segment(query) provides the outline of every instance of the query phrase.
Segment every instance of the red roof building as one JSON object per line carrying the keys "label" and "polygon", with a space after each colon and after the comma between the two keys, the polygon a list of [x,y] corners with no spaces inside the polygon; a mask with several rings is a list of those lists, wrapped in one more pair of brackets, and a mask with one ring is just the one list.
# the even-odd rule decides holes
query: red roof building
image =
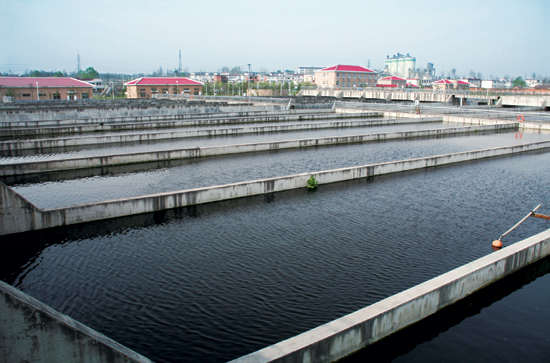
{"label": "red roof building", "polygon": [[157,94],[180,94],[197,95],[201,94],[203,83],[183,77],[144,77],[132,80],[124,84],[127,88],[127,98],[150,98]]}
{"label": "red roof building", "polygon": [[336,65],[315,71],[315,82],[318,87],[325,88],[339,89],[342,88],[375,87],[378,79],[378,72],[360,66],[350,65]]}
{"label": "red roof building", "polygon": [[466,90],[470,89],[470,86],[475,87],[475,85],[463,81],[457,80],[442,79],[435,82],[433,82],[433,89],[449,89],[462,90]]}
{"label": "red roof building", "polygon": [[393,87],[402,88],[406,87],[407,83],[406,79],[394,76],[387,76],[389,77],[384,77],[379,79],[378,82],[377,87]]}
{"label": "red roof building", "polygon": [[93,97],[93,85],[70,77],[0,77],[0,97],[6,96],[11,97],[15,100],[50,100],[61,99],[65,100],[88,99]]}

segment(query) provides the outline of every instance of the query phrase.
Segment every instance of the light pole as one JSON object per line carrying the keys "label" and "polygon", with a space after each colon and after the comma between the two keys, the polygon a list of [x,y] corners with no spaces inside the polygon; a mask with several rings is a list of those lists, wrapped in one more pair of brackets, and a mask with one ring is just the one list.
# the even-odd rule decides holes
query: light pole
{"label": "light pole", "polygon": [[38,82],[36,82],[37,94],[37,99],[39,102],[40,98],[38,97],[40,97],[39,93],[39,89]]}
{"label": "light pole", "polygon": [[112,98],[114,101],[114,83],[115,82],[111,81],[111,88]]}
{"label": "light pole", "polygon": [[250,86],[251,70],[251,64],[248,64],[249,71],[248,78],[248,87],[247,92],[248,96],[248,100],[250,103]]}
{"label": "light pole", "polygon": [[177,79],[176,82],[176,92],[178,95],[179,98],[179,84]]}

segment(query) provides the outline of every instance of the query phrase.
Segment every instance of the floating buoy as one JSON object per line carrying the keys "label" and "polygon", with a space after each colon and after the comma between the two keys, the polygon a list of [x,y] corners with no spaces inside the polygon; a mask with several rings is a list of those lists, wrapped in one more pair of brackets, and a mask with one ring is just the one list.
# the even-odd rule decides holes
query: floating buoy
{"label": "floating buoy", "polygon": [[501,240],[495,240],[492,242],[492,246],[495,248],[502,248],[503,244],[502,244]]}
{"label": "floating buoy", "polygon": [[525,117],[522,115],[518,115],[517,118],[518,122],[523,122],[525,121]]}

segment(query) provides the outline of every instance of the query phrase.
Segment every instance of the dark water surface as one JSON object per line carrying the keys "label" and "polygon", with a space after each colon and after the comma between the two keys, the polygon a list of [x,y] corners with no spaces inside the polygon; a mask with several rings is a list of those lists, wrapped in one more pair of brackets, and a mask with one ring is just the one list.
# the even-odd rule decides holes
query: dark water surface
{"label": "dark water surface", "polygon": [[[313,194],[304,189],[82,225],[3,238],[0,255],[0,278],[45,303],[157,362],[222,362],[238,357],[295,335],[366,306],[492,252],[490,243],[539,204],[544,204],[541,213],[549,212],[550,153],[524,154],[322,186]],[[459,323],[460,335],[453,335],[454,327],[438,334],[445,340],[434,339],[412,350],[410,361],[439,361],[476,361],[491,345],[496,347],[505,362],[520,345],[533,358],[550,356],[547,340],[549,325],[533,328],[533,319],[524,320],[520,310],[527,306],[531,314],[542,323],[549,320],[548,274],[533,282],[539,286],[517,300],[511,295],[493,304],[497,309],[488,315],[484,312]],[[506,245],[548,229],[549,223],[536,219],[529,219],[504,239]],[[492,325],[501,314],[508,318],[497,327],[510,335],[492,334]],[[459,337],[465,348],[457,356],[447,346]],[[540,332],[535,339],[523,339],[525,332]],[[455,138],[442,140],[452,146]],[[507,344],[504,337],[516,344]]]}
{"label": "dark water surface", "polygon": [[426,319],[377,343],[372,345],[341,361],[343,363],[352,363],[369,361],[378,362],[547,362],[550,351],[550,314],[546,312],[550,304],[550,257],[535,263],[503,279]]}
{"label": "dark water surface", "polygon": [[524,133],[522,140],[515,138],[513,133],[481,134],[425,139],[400,140],[283,150],[181,160],[177,166],[171,167],[154,168],[143,171],[103,175],[67,180],[17,184],[12,185],[13,189],[40,208],[50,208],[122,198],[253,180],[377,163],[415,158],[501,146],[508,146],[550,139],[549,134]]}

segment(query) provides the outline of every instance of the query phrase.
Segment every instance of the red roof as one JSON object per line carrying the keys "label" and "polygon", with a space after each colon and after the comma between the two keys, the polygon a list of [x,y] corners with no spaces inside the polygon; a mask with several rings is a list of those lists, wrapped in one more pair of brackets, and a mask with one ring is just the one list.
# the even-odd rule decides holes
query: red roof
{"label": "red roof", "polygon": [[90,84],[70,77],[0,77],[0,86],[4,87],[25,88],[31,87],[35,87],[37,82],[39,87],[49,87],[53,88],[58,87],[94,87]]}
{"label": "red roof", "polygon": [[395,88],[398,86],[395,84],[377,84],[376,87],[389,88]]}
{"label": "red roof", "polygon": [[319,72],[335,71],[342,72],[357,72],[374,73],[378,73],[374,71],[360,66],[346,65],[337,65],[329,67],[319,70]]}
{"label": "red roof", "polygon": [[[450,80],[444,79],[446,80],[441,79],[443,80],[439,80],[435,82],[433,83],[435,84],[452,84],[454,83]],[[476,86],[470,83],[458,80],[456,81],[458,85],[463,85],[474,86],[474,87]]]}
{"label": "red roof", "polygon": [[392,80],[399,81],[406,81],[406,79],[394,76],[387,76],[389,77],[385,77],[378,80],[380,81],[385,80],[394,81]]}
{"label": "red roof", "polygon": [[418,88],[420,88],[420,86],[412,83],[407,83],[407,87]]}
{"label": "red roof", "polygon": [[196,81],[183,77],[143,77],[125,83],[126,86],[131,85],[160,85],[158,86],[167,85],[203,85],[203,83]]}
{"label": "red roof", "polygon": [[453,84],[453,82],[449,80],[446,79],[443,79],[433,82],[435,84]]}

